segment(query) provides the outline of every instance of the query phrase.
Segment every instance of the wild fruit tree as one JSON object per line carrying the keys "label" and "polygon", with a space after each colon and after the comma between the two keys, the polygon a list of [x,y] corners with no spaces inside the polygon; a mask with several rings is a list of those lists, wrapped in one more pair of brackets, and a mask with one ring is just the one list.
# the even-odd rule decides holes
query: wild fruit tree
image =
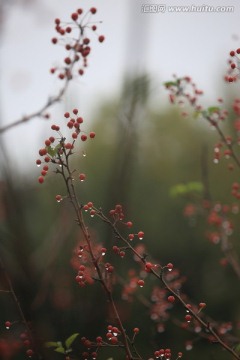
{"label": "wild fruit tree", "polygon": [[[89,338],[83,334],[73,333],[63,342],[52,339],[42,344],[34,333],[34,321],[26,317],[14,288],[6,266],[1,258],[1,269],[4,279],[4,286],[0,291],[1,297],[10,292],[19,315],[17,319],[5,319],[3,335],[0,341],[0,353],[3,359],[15,358],[20,353],[31,359],[42,359],[47,356],[44,348],[66,360],[75,359],[104,359],[105,348],[112,350],[114,359],[143,360],[161,359],[166,360],[183,358],[183,352],[173,348],[169,348],[148,344],[148,354],[142,355],[139,349],[138,337],[141,330],[137,325],[131,329],[127,328],[118,307],[116,287],[121,287],[122,296],[127,300],[147,303],[152,316],[164,321],[171,317],[171,309],[178,304],[184,311],[184,315],[179,314],[179,327],[191,332],[198,330],[198,335],[212,344],[217,344],[227,351],[229,358],[240,359],[238,346],[239,340],[231,334],[231,326],[212,320],[206,312],[207,298],[196,304],[183,292],[182,287],[184,280],[174,265],[174,261],[163,264],[150,255],[144,242],[145,234],[143,228],[135,229],[133,220],[128,218],[122,205],[116,203],[113,208],[106,211],[94,204],[94,199],[83,200],[81,184],[88,181],[88,174],[82,171],[79,147],[95,140],[96,135],[94,131],[86,132],[85,123],[79,109],[75,108],[63,113],[64,125],[59,126],[57,122],[51,124],[48,137],[44,139],[36,163],[40,170],[38,182],[44,186],[51,171],[56,182],[64,182],[64,193],[55,193],[55,202],[60,206],[65,206],[67,202],[72,208],[72,220],[81,231],[81,241],[74,250],[76,267],[75,282],[81,292],[87,292],[91,286],[98,287],[104,294],[109,310],[104,331],[94,338]],[[17,125],[37,117],[51,118],[48,111],[52,105],[60,101],[67,89],[69,83],[77,76],[83,76],[86,70],[91,52],[91,35],[97,36],[99,43],[104,42],[105,36],[97,33],[98,27],[91,19],[98,12],[94,6],[86,12],[79,8],[71,14],[71,22],[65,23],[58,18],[54,19],[57,35],[51,40],[54,45],[60,44],[65,46],[67,54],[61,65],[50,70],[63,84],[58,94],[50,98],[41,109],[0,129],[2,133]],[[169,93],[170,102],[187,106],[187,110],[183,112],[184,116],[191,115],[187,111],[192,111],[192,115],[202,117],[216,130],[219,136],[219,142],[214,149],[214,162],[218,163],[222,155],[232,160],[228,168],[240,167],[240,162],[236,148],[240,140],[239,118],[234,122],[235,138],[225,135],[222,123],[228,119],[228,112],[222,108],[222,99],[218,100],[218,105],[203,109],[199,103],[199,98],[202,93],[188,76],[167,81],[164,85]],[[231,212],[236,212],[239,206],[215,203],[209,198],[203,198],[197,203],[186,205],[185,213],[190,217],[203,213],[210,228],[206,235],[214,243],[221,243],[226,259],[240,277],[240,266],[230,238],[234,227],[230,218]],[[110,229],[114,239],[114,244],[103,245],[96,240],[89,224],[89,218],[101,222]],[[137,270],[125,279],[119,279],[116,259],[125,259],[126,255],[137,265]],[[240,49],[230,52],[231,59],[229,73],[226,78],[229,82],[238,81]],[[25,327],[15,345],[8,344],[4,333],[13,331],[20,323]],[[148,284],[150,277],[156,278],[156,284],[152,290],[152,301],[139,294],[140,290]],[[239,182],[233,182],[232,195],[239,201]],[[237,98],[232,106],[237,117],[240,113],[240,102]],[[78,169],[74,161],[79,156]],[[188,192],[189,188],[181,188],[181,192]],[[197,184],[191,184],[190,188],[196,188]],[[126,260],[126,268],[130,264]]]}

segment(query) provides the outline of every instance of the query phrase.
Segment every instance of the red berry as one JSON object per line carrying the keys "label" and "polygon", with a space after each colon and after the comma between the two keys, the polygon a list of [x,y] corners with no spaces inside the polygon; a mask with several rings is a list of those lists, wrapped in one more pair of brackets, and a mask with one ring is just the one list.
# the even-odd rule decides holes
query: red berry
{"label": "red berry", "polygon": [[32,349],[28,349],[26,352],[26,354],[28,357],[32,357],[33,355],[33,350]]}
{"label": "red berry", "polygon": [[82,136],[81,134],[81,139],[82,141],[86,141],[87,139],[87,137],[84,133]]}
{"label": "red berry", "polygon": [[50,162],[51,158],[50,160],[50,157],[47,156],[44,158],[45,162],[48,162],[46,163]]}
{"label": "red berry", "polygon": [[143,287],[144,285],[144,280],[140,279],[139,278],[138,282],[137,282],[140,287]]}
{"label": "red berry", "polygon": [[31,343],[30,340],[26,339],[26,341],[25,339],[23,343],[25,347],[29,347]]}
{"label": "red berry", "polygon": [[100,343],[102,342],[102,337],[100,336],[99,335],[96,339],[97,342]]}
{"label": "red berry", "polygon": [[134,234],[129,234],[129,236],[128,234],[129,240],[133,240],[135,235]]}
{"label": "red berry", "polygon": [[118,338],[116,336],[112,336],[110,340],[112,344],[117,344],[118,342]]}
{"label": "red berry", "polygon": [[84,181],[86,179],[86,175],[83,173],[82,172],[79,176],[80,181]]}
{"label": "red berry", "polygon": [[72,13],[72,14],[71,16],[72,20],[76,21],[78,18],[78,13]]}
{"label": "red berry", "polygon": [[91,140],[92,139],[95,137],[95,132],[90,132],[89,137],[90,135]]}
{"label": "red berry", "polygon": [[64,60],[64,62],[68,65],[72,64],[71,63],[71,59],[68,57],[67,56]]}
{"label": "red berry", "polygon": [[74,108],[73,110],[73,114],[77,115],[78,113],[78,109]]}
{"label": "red berry", "polygon": [[59,202],[62,200],[62,196],[60,195],[56,195],[56,197],[55,197],[58,203]]}
{"label": "red berry", "polygon": [[47,171],[43,170],[42,169],[41,174],[42,176],[46,176],[47,175]]}
{"label": "red berry", "polygon": [[151,262],[147,262],[145,265],[145,270],[148,271],[152,269],[153,265]]}
{"label": "red berry", "polygon": [[83,41],[84,44],[87,45],[90,43],[90,39],[88,38],[84,38]]}
{"label": "red berry", "polygon": [[12,325],[10,321],[6,321],[5,324],[6,329],[9,329],[11,326]]}
{"label": "red berry", "polygon": [[129,228],[133,226],[133,223],[130,221],[129,220],[126,224],[128,228],[129,226]]}
{"label": "red berry", "polygon": [[41,161],[42,160],[38,159],[37,158],[36,163],[39,167],[41,165]]}
{"label": "red berry", "polygon": [[235,51],[230,51],[230,55],[232,58],[235,54]]}
{"label": "red berry", "polygon": [[240,48],[239,48],[236,50],[237,54],[240,54]]}
{"label": "red berry", "polygon": [[190,322],[192,318],[193,317],[189,314],[188,313],[185,317],[185,320],[188,322]]}
{"label": "red berry", "polygon": [[38,181],[41,185],[44,181],[44,178],[45,177],[41,176],[38,178]]}
{"label": "red berry", "polygon": [[137,235],[138,235],[139,240],[142,240],[144,236],[144,232],[143,231],[139,231]]}
{"label": "red berry", "polygon": [[84,123],[83,122],[83,118],[82,117],[78,117],[76,120],[78,124]]}
{"label": "red berry", "polygon": [[65,118],[69,118],[70,117],[70,113],[68,112],[67,111],[64,115]]}
{"label": "red berry", "polygon": [[139,331],[139,327],[138,329],[137,327],[133,329],[133,332],[137,334],[138,332],[139,334],[140,329]]}
{"label": "red berry", "polygon": [[168,300],[170,303],[174,303],[175,299],[175,297],[173,296],[168,296]]}
{"label": "red berry", "polygon": [[47,154],[47,150],[44,148],[43,148],[39,150],[39,155],[42,156],[43,156]]}
{"label": "red berry", "polygon": [[101,44],[105,39],[106,38],[102,35],[100,35],[98,39]]}
{"label": "red berry", "polygon": [[168,270],[171,271],[172,271],[173,267],[173,264],[172,263],[168,263],[167,266]]}
{"label": "red berry", "polygon": [[96,212],[93,208],[90,212],[90,216],[93,217],[95,217],[93,216],[97,213]]}
{"label": "red berry", "polygon": [[90,12],[93,14],[94,14],[98,11],[97,10],[95,7],[91,7],[93,8],[90,8]]}
{"label": "red berry", "polygon": [[75,139],[77,139],[78,135],[78,133],[74,132],[72,134],[72,138]]}
{"label": "red berry", "polygon": [[206,307],[206,303],[201,302],[200,304],[199,302],[199,308],[201,308],[201,309],[205,307]]}

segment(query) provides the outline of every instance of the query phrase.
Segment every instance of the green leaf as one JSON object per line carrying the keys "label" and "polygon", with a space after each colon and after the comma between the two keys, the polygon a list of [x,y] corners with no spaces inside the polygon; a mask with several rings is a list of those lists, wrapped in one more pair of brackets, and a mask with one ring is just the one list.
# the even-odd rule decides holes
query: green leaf
{"label": "green leaf", "polygon": [[53,149],[51,146],[46,147],[46,149],[48,153],[51,157],[54,157],[57,153],[60,148],[61,148],[61,144],[56,145]]}
{"label": "green leaf", "polygon": [[180,84],[176,81],[167,81],[169,82],[164,82],[164,84],[166,87],[177,86]]}
{"label": "green leaf", "polygon": [[53,350],[59,353],[65,354],[65,350],[64,347],[60,346],[62,347],[58,347],[55,349]]}
{"label": "green leaf", "polygon": [[220,108],[216,106],[211,106],[213,107],[208,107],[208,109],[207,109],[210,115],[211,114],[217,112],[221,109]]}
{"label": "green leaf", "polygon": [[195,119],[199,117],[202,113],[202,111],[198,111],[200,110],[196,111],[195,111],[193,115],[193,116]]}
{"label": "green leaf", "polygon": [[59,345],[59,343],[57,342],[47,342],[43,345],[48,348],[53,347],[58,347]]}
{"label": "green leaf", "polygon": [[170,189],[170,196],[174,197],[178,197],[177,196],[185,194],[187,190],[186,185],[182,184],[178,184],[174,186]]}
{"label": "green leaf", "polygon": [[178,184],[174,186],[170,189],[170,196],[175,197],[185,195],[192,192],[196,192],[201,193],[203,190],[203,186],[201,182],[190,182],[186,184]]}
{"label": "green leaf", "polygon": [[188,192],[192,192],[193,191],[198,192],[202,192],[203,190],[203,184],[200,182],[190,182],[186,185],[187,187]]}
{"label": "green leaf", "polygon": [[238,344],[234,347],[234,351],[238,354],[240,354],[240,344]]}
{"label": "green leaf", "polygon": [[76,333],[70,336],[70,337],[66,339],[65,344],[67,349],[69,349],[72,344],[76,338],[79,334],[80,333]]}
{"label": "green leaf", "polygon": [[205,119],[208,115],[208,112],[205,110],[204,110],[200,112]]}

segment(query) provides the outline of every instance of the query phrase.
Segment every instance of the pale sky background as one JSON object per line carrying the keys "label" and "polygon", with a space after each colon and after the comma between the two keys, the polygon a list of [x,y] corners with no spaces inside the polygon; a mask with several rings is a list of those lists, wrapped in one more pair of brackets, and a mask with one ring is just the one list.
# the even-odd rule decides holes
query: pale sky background
{"label": "pale sky background", "polygon": [[[221,82],[221,77],[225,69],[229,51],[240,46],[240,0],[210,0],[206,2],[199,1],[119,0],[36,0],[35,4],[30,5],[16,0],[14,5],[5,6],[5,14],[2,26],[0,57],[0,111],[2,124],[10,123],[23,115],[39,109],[45,102],[48,96],[57,92],[61,82],[49,74],[49,70],[65,53],[57,46],[51,45],[51,39],[55,34],[53,20],[57,17],[66,20],[70,19],[70,14],[80,7],[87,9],[92,6],[96,6],[99,12],[92,18],[102,22],[97,33],[106,35],[106,40],[102,45],[95,41],[89,61],[89,67],[85,75],[72,83],[71,90],[64,99],[80,109],[87,122],[91,122],[91,118],[96,112],[102,101],[118,95],[126,72],[132,73],[144,70],[154,79],[155,90],[151,96],[159,108],[166,105],[167,95],[161,84],[170,79],[173,73],[181,76],[190,75],[206,94],[207,101],[213,101],[223,93],[224,87]],[[16,167],[24,169],[33,166],[44,137],[49,127],[47,123],[36,119],[29,123],[10,130],[2,136],[10,151]],[[234,12],[187,12],[143,13],[141,9],[143,4],[185,5],[234,6]],[[54,110],[54,114],[61,115],[61,110]],[[74,91],[74,101],[68,99]]]}

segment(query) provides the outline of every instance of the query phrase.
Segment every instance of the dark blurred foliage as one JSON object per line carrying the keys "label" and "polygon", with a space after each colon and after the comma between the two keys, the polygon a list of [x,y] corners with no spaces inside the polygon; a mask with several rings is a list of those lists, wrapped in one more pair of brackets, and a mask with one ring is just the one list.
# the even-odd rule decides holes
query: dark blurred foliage
{"label": "dark blurred foliage", "polygon": [[[231,203],[230,186],[237,176],[237,171],[229,172],[227,168],[227,160],[222,159],[218,165],[214,165],[212,158],[214,144],[218,141],[216,133],[200,120],[183,118],[179,114],[177,109],[171,108],[151,110],[148,100],[150,84],[147,76],[126,80],[121,97],[103,105],[96,115],[96,119],[92,126],[97,135],[95,141],[89,141],[84,147],[87,157],[82,157],[80,149],[74,156],[74,167],[87,174],[87,181],[77,187],[80,203],[91,201],[106,213],[118,203],[124,204],[127,220],[133,221],[133,231],[143,230],[145,234],[144,244],[154,260],[161,264],[172,262],[186,279],[183,289],[194,303],[206,302],[208,315],[220,321],[232,321],[236,324],[239,313],[239,280],[230,267],[223,267],[218,264],[222,254],[219,246],[210,244],[205,237],[206,228],[203,219],[196,219],[196,224],[190,224],[183,214],[184,207],[188,200],[183,197],[170,197],[170,188],[177,184],[203,180],[203,168],[208,169],[209,191],[213,200]],[[4,270],[8,273],[19,301],[39,343],[46,341],[64,341],[67,337],[76,332],[91,339],[106,332],[106,327],[111,320],[104,294],[98,283],[80,289],[75,281],[74,250],[81,239],[81,235],[76,225],[71,207],[66,198],[60,205],[55,200],[55,194],[67,194],[59,175],[48,175],[44,184],[40,185],[28,175],[23,179],[9,167],[7,161],[2,161],[2,179],[0,185],[0,251],[5,270],[1,267],[0,290],[7,290]],[[165,332],[157,333],[155,323],[151,320],[148,307],[138,299],[128,302],[121,299],[121,285],[117,283],[114,294],[121,315],[127,330],[138,326],[141,330],[137,340],[140,351],[149,356],[160,347],[170,347],[174,353],[183,351],[187,340],[194,340],[193,351],[184,353],[184,359],[225,359],[230,357],[218,347],[200,339],[196,334],[191,334],[168,321]],[[10,294],[0,292],[0,327],[1,337],[11,340],[14,334],[17,338],[23,330],[21,325],[15,324],[10,331],[5,330],[4,322],[18,320],[19,316]],[[94,240],[110,248],[116,243],[109,229],[97,219],[86,216]],[[129,269],[139,268],[130,255],[122,259],[108,253],[108,258],[115,266],[122,279],[127,279]],[[105,349],[99,359],[122,359],[122,354]],[[141,291],[144,298],[149,299],[150,289],[156,282],[152,278]],[[44,354],[46,359],[61,359],[62,355],[48,351]],[[173,313],[180,318],[184,318],[184,310],[177,306]],[[235,249],[239,250],[237,233],[232,236]],[[80,347],[78,340],[74,346]],[[236,214],[236,223],[240,217]],[[123,232],[128,233],[123,226]]]}

